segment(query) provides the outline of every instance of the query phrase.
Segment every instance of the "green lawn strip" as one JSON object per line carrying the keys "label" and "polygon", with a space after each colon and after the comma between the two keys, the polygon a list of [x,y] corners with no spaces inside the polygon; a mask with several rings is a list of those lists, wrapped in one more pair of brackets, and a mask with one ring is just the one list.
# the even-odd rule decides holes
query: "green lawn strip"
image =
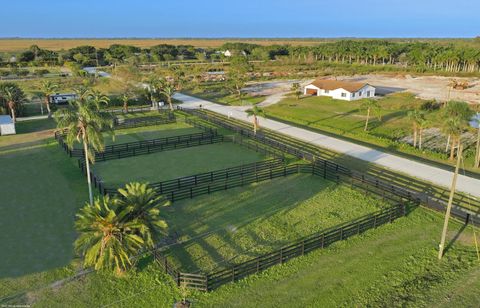
{"label": "green lawn strip", "polygon": [[[478,272],[475,251],[459,242],[450,249],[442,262],[437,261],[437,247],[442,225],[442,215],[419,207],[407,217],[397,220],[393,223],[332,245],[322,250],[317,250],[303,257],[295,258],[282,265],[275,266],[259,274],[250,276],[235,283],[226,285],[212,292],[206,293],[193,292],[187,297],[198,307],[350,307],[354,306],[365,307],[437,306],[437,291],[445,289],[445,293],[457,291],[471,273]],[[84,307],[111,305],[115,307],[169,307],[181,298],[171,279],[163,274],[162,268],[155,264],[142,265],[138,271],[129,273],[125,277],[117,278],[109,273],[94,273],[58,288],[33,293],[19,302],[23,304],[34,302],[36,307]],[[460,228],[459,224],[451,223],[449,236],[453,237]],[[478,286],[478,279],[474,276],[470,286]],[[474,308],[475,297],[469,300]]]}
{"label": "green lawn strip", "polygon": [[1,206],[0,225],[0,241],[3,247],[0,251],[0,277],[1,295],[8,294],[24,288],[30,288],[38,281],[45,280],[43,276],[50,278],[61,276],[65,271],[53,269],[69,265],[73,257],[73,242],[75,238],[74,223],[74,216],[88,196],[86,183],[74,161],[65,156],[53,140],[50,144],[9,154],[0,154],[0,168],[2,176],[6,179],[0,186],[0,202]]}
{"label": "green lawn strip", "polygon": [[258,161],[265,159],[262,155],[239,145],[231,143],[218,143],[181,149],[136,156],[122,159],[96,163],[94,167],[96,171],[104,181],[107,187],[121,185],[133,181],[151,182],[150,183],[168,180],[200,173],[227,168]]}
{"label": "green lawn strip", "polygon": [[[367,146],[372,146],[388,152],[412,158],[417,158],[423,162],[449,168],[453,164],[447,160],[447,154],[426,149],[420,150],[397,140],[402,137],[411,135],[412,125],[407,115],[408,111],[418,106],[425,101],[415,98],[407,93],[398,93],[379,100],[381,110],[371,118],[368,133],[363,131],[366,120],[365,111],[361,110],[361,101],[347,101],[335,100],[329,97],[307,97],[300,100],[293,98],[287,98],[277,104],[267,107],[266,111],[270,118],[293,123],[344,139],[363,143]],[[478,175],[478,170],[472,168],[474,150],[470,149],[465,160],[465,166],[471,172]],[[434,124],[438,123],[439,111],[429,111],[426,118]],[[381,120],[377,116],[381,114]]]}
{"label": "green lawn strip", "polygon": [[[128,129],[116,130],[114,140],[110,135],[106,134],[104,140],[106,145],[118,144],[132,142],[145,140],[162,138],[182,135],[198,133],[203,132],[202,130],[193,127],[183,122],[179,122],[175,123],[154,126],[143,127]],[[78,148],[82,147],[78,144],[75,144],[74,147]]]}
{"label": "green lawn strip", "polygon": [[156,263],[151,262],[141,266],[141,270],[134,272],[130,272],[123,277],[116,277],[109,273],[96,273],[90,274],[81,279],[66,284],[59,288],[44,290],[30,294],[31,295],[16,302],[21,303],[30,303],[34,302],[34,307],[145,307],[172,307],[172,304],[181,298],[178,291],[170,277],[165,275],[159,266]]}
{"label": "green lawn strip", "polygon": [[310,175],[296,175],[251,185],[192,199],[174,203],[165,213],[171,237],[177,236],[180,243],[170,246],[166,253],[183,271],[192,272],[218,270],[230,265],[240,263],[252,258],[272,251],[313,233],[376,211],[389,205],[350,188]]}
{"label": "green lawn strip", "polygon": [[453,282],[446,288],[439,289],[432,298],[432,302],[438,307],[480,307],[480,267],[477,266],[476,268],[467,273],[466,273]]}
{"label": "green lawn strip", "polygon": [[[304,306],[327,307],[379,307],[428,306],[431,295],[438,289],[445,287],[461,277],[476,264],[474,250],[459,244],[450,249],[442,262],[438,262],[436,249],[441,229],[442,216],[420,208],[416,210],[407,217],[399,219],[394,223],[366,233],[343,242],[339,242],[324,250],[318,250],[303,258],[297,258],[282,265],[274,267],[259,275],[249,277],[234,284],[227,285],[210,294],[202,294],[197,297],[198,305],[202,307],[220,307],[224,306],[243,307],[295,307]],[[458,230],[461,226],[452,223],[451,230]]]}

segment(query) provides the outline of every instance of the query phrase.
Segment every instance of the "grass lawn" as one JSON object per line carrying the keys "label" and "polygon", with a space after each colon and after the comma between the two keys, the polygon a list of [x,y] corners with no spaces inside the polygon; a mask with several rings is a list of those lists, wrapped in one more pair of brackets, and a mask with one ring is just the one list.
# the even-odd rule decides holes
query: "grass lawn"
{"label": "grass lawn", "polygon": [[198,146],[182,149],[161,152],[96,163],[94,167],[97,172],[104,181],[107,187],[121,185],[133,181],[150,182],[150,183],[168,180],[180,177],[231,167],[263,160],[265,157],[256,152],[236,144],[230,143],[218,143],[216,144]]}
{"label": "grass lawn", "polygon": [[73,257],[73,242],[76,236],[74,229],[74,216],[79,208],[88,197],[86,183],[75,163],[66,156],[52,139],[48,144],[44,141],[36,147],[19,149],[0,154],[0,169],[3,180],[0,186],[0,241],[1,245],[0,256],[0,296],[14,292],[15,290],[34,287],[38,281],[42,281],[56,278],[69,271],[61,268],[69,265]]}
{"label": "grass lawn", "polygon": [[179,243],[170,246],[166,253],[181,270],[193,273],[199,271],[205,272],[220,269],[272,251],[296,240],[324,229],[359,217],[380,209],[389,204],[365,195],[346,186],[327,181],[319,177],[308,175],[296,175],[268,181],[196,198],[174,203],[163,212],[169,225],[170,237],[177,239]]}
{"label": "grass lawn", "polygon": [[[258,275],[248,277],[236,283],[226,285],[210,293],[192,293],[187,297],[198,307],[400,307],[404,306],[427,307],[447,306],[452,307],[478,307],[478,295],[479,267],[471,240],[471,228],[465,228],[442,262],[437,261],[437,247],[442,224],[442,215],[423,209],[416,209],[407,217],[399,219],[394,223],[335,244],[323,250],[318,250],[303,257],[296,258],[282,265],[278,265]],[[121,279],[107,273],[95,273],[56,289],[38,291],[18,302],[25,303],[34,299],[37,307],[77,307],[110,305],[114,307],[171,307],[173,302],[180,299],[178,289],[172,285],[171,279],[165,276],[157,264],[142,264],[138,270]],[[462,228],[454,222],[450,227],[450,239]]]}
{"label": "grass lawn", "polygon": [[241,101],[239,100],[236,95],[231,94],[226,88],[224,83],[214,83],[212,84],[201,84],[198,89],[194,89],[183,91],[187,94],[195,96],[211,101],[221,104],[234,106],[253,105],[263,102],[265,100],[265,96],[253,96],[249,94],[245,94]]}
{"label": "grass lawn", "polygon": [[[427,149],[419,150],[399,139],[412,135],[412,123],[408,117],[408,111],[420,106],[425,101],[417,98],[408,93],[395,93],[379,100],[381,109],[370,118],[368,133],[364,131],[366,116],[366,111],[361,109],[361,101],[347,101],[335,100],[329,97],[307,97],[297,100],[290,96],[277,104],[266,107],[266,113],[270,117],[315,129],[354,141],[358,141],[381,148],[396,154],[404,153],[435,162],[452,165],[453,161],[448,161],[448,153],[445,153]],[[471,171],[479,172],[472,167],[474,157],[474,143],[466,151],[465,167]],[[438,127],[440,110],[426,112],[426,117],[433,127]],[[436,138],[446,142],[446,138],[440,134]]]}
{"label": "grass lawn", "polygon": [[[176,123],[164,124],[160,125],[143,127],[116,130],[114,139],[107,134],[104,135],[105,145],[119,144],[124,143],[140,141],[175,136],[198,133],[204,132],[201,129],[195,128],[183,122],[178,122]],[[81,148],[81,145],[75,143],[75,148]]]}

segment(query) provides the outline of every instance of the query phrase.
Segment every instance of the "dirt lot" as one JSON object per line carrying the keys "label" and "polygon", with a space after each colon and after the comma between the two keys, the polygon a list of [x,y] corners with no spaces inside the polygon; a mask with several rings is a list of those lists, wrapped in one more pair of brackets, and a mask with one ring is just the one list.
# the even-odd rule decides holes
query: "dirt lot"
{"label": "dirt lot", "polygon": [[[408,75],[404,76],[398,76],[394,77],[381,75],[373,75],[353,76],[343,76],[336,78],[339,80],[349,80],[369,83],[377,88],[379,94],[386,94],[399,91],[407,91],[416,94],[419,98],[428,99],[435,99],[441,101],[448,100],[449,95],[451,100],[461,100],[473,103],[480,103],[480,78],[458,78],[431,76],[424,76],[416,77]],[[470,87],[464,90],[452,90],[449,85],[453,79],[463,82],[466,81],[469,83]]]}

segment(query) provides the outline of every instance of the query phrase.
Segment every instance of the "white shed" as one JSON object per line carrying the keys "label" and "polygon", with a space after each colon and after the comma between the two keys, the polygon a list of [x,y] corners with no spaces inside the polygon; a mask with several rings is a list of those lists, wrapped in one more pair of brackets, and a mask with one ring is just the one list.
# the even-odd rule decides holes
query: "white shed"
{"label": "white shed", "polygon": [[0,135],[7,135],[16,134],[15,125],[15,124],[12,119],[9,115],[0,115]]}
{"label": "white shed", "polygon": [[375,95],[375,87],[372,86],[366,83],[358,83],[343,81],[332,80],[322,79],[317,79],[310,84],[305,87],[304,92],[305,95],[322,96],[329,96],[335,99],[352,101],[360,99],[374,97]]}

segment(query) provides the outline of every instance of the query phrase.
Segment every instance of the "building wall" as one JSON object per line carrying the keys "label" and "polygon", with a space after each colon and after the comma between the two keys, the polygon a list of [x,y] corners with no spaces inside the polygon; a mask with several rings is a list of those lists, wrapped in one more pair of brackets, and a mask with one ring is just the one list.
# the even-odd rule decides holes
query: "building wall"
{"label": "building wall", "polygon": [[[313,89],[317,90],[317,96],[327,96],[331,97],[335,99],[351,101],[375,96],[375,88],[369,85],[364,86],[363,88],[356,92],[350,92],[341,88],[333,90],[328,91],[326,90],[320,89],[313,85],[307,85],[304,90],[304,95],[307,95],[307,89]],[[369,92],[369,96],[367,96],[367,92]]]}

